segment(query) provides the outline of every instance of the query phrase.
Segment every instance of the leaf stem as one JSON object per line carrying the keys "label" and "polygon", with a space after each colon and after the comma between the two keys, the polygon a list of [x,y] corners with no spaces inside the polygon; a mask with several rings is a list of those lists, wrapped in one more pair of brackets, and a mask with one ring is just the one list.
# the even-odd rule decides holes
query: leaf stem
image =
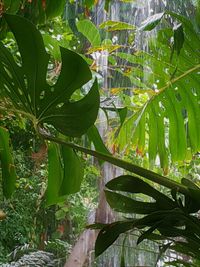
{"label": "leaf stem", "polygon": [[168,82],[164,87],[160,88],[158,93],[156,94],[160,94],[161,93],[171,85],[185,77],[191,73],[199,69],[200,69],[200,64],[199,64],[194,67],[184,72],[184,73]]}
{"label": "leaf stem", "polygon": [[38,127],[38,131],[41,137],[42,137],[46,140],[52,141],[59,144],[66,146],[84,153],[93,156],[97,158],[108,162],[114,165],[119,167],[136,174],[142,177],[159,184],[171,189],[175,188],[180,192],[184,194],[190,194],[189,191],[186,186],[183,185],[175,181],[173,181],[168,178],[158,174],[154,172],[141,167],[125,161],[107,154],[106,154],[83,147],[70,142],[67,142],[63,140],[48,134],[42,129]]}

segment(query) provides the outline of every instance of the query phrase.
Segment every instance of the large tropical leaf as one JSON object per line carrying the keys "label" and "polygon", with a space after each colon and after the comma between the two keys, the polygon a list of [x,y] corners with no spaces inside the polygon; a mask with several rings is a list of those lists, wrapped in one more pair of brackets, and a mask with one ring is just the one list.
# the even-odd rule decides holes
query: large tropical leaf
{"label": "large tropical leaf", "polygon": [[[127,119],[122,127],[118,137],[118,142],[123,147],[131,143],[135,146],[137,146],[139,150],[144,152],[147,146],[150,160],[153,164],[158,154],[161,165],[166,170],[168,166],[169,158],[173,161],[184,160],[190,154],[195,153],[200,150],[200,91],[199,87],[200,79],[200,53],[199,49],[200,43],[200,37],[190,21],[184,17],[170,13],[174,17],[181,23],[173,31],[170,29],[164,29],[159,32],[157,40],[149,42],[150,52],[141,52],[137,54],[125,56],[124,54],[118,52],[118,56],[137,66],[143,72],[140,77],[147,87],[152,89],[152,94],[149,94],[149,100],[141,110]],[[157,23],[163,17],[159,14]],[[173,37],[175,43],[170,43]],[[147,141],[146,136],[148,136],[148,143]]]}
{"label": "large tropical leaf", "polygon": [[78,192],[80,188],[83,177],[83,169],[82,164],[79,158],[73,149],[58,145],[58,144],[51,142],[48,146],[48,181],[46,193],[46,205],[50,205],[55,204],[64,200],[64,196]]}
{"label": "large tropical leaf", "polygon": [[32,23],[21,17],[13,15],[4,15],[7,22],[16,39],[21,57],[21,65],[17,64],[8,49],[0,42],[0,92],[10,98],[16,109],[25,113],[32,118],[35,124],[48,123],[52,125],[59,131],[66,135],[73,136],[79,136],[86,132],[88,128],[92,126],[97,116],[99,105],[99,95],[96,80],[88,94],[79,101],[73,102],[70,99],[73,93],[91,79],[91,73],[87,64],[79,55],[67,49],[61,48],[62,69],[57,81],[55,84],[51,85],[46,80],[49,57],[44,46],[42,37],[40,33]]}

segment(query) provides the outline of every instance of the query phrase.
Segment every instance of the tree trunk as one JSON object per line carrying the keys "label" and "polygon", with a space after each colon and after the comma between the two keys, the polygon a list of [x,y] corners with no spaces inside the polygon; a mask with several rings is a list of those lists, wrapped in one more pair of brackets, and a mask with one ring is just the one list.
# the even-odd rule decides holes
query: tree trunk
{"label": "tree trunk", "polygon": [[[92,258],[91,255],[94,251],[96,238],[98,233],[98,231],[87,229],[79,236],[78,240],[73,248],[71,253],[64,267],[77,267],[90,266],[90,262]],[[94,221],[100,223],[110,223],[114,220],[114,216],[113,212],[107,204],[104,192],[104,186],[106,182],[115,176],[116,172],[116,168],[111,165],[107,163],[104,163],[101,174],[102,178],[99,179],[99,184],[98,188],[100,193],[99,198],[99,202],[98,207],[96,210],[95,215],[92,220],[92,222],[90,218],[89,224],[94,223]]]}
{"label": "tree trunk", "polygon": [[[71,253],[64,267],[83,267],[91,256],[91,254],[94,249],[95,242],[97,234],[97,231],[88,229],[81,234],[78,240],[73,248]],[[85,265],[88,266],[90,265]]]}

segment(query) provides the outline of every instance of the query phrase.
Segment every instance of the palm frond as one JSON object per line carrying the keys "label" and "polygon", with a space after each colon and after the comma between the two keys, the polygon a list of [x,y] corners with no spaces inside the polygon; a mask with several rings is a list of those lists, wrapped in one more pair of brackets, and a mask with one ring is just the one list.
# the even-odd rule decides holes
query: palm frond
{"label": "palm frond", "polygon": [[[172,58],[173,45],[171,41],[173,37],[173,31],[170,29],[162,29],[158,34],[157,40],[152,40],[149,45],[150,49],[150,53],[142,52],[136,55],[129,55],[126,60],[139,65],[143,71],[143,80],[147,85],[147,87],[152,89],[154,93],[149,96],[149,100],[142,109],[128,118],[124,123],[117,138],[117,143],[123,147],[131,144],[143,152],[147,151],[149,156],[150,162],[154,162],[158,155],[160,159],[161,168],[167,168],[169,163],[169,159],[174,162],[184,160],[188,154],[194,154],[200,150],[200,118],[199,114],[200,108],[200,48],[200,37],[193,26],[191,22],[184,17],[176,14],[171,14],[182,23],[184,35],[184,41],[183,46],[179,53],[175,51]],[[118,57],[124,57],[119,52]]]}

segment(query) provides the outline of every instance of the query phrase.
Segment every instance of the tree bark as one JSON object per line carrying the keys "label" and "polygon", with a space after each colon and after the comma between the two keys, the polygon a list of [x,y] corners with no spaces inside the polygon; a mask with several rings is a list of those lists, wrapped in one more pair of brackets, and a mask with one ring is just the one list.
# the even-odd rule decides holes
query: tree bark
{"label": "tree bark", "polygon": [[95,242],[97,234],[97,231],[88,229],[81,234],[78,240],[73,248],[71,253],[64,267],[83,267],[90,257],[91,255],[91,253],[94,249]]}

